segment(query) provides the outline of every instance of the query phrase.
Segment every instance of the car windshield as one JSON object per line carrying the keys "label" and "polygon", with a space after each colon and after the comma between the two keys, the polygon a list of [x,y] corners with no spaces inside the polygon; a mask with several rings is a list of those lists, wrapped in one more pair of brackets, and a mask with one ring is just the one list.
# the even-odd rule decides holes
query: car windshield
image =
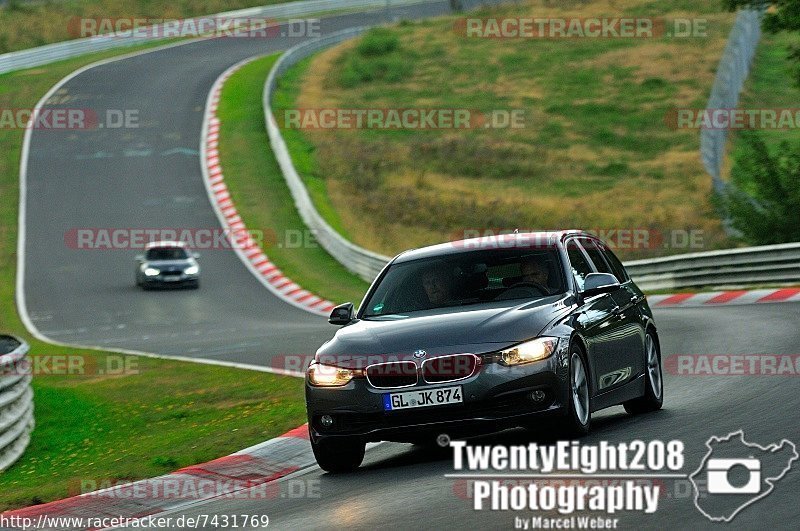
{"label": "car windshield", "polygon": [[491,250],[479,250],[400,263],[391,266],[365,304],[364,318],[395,314],[402,314],[416,311],[508,300],[537,299],[564,292],[565,288],[558,252],[553,248],[542,250],[521,249]]}
{"label": "car windshield", "polygon": [[179,260],[187,258],[187,253],[183,248],[177,247],[160,247],[149,249],[146,254],[146,259],[151,261],[160,260]]}

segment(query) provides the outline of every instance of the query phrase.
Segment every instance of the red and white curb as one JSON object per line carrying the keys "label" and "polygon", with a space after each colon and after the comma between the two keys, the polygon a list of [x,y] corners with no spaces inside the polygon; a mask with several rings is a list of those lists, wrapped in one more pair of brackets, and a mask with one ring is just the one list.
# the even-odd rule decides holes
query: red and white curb
{"label": "red and white curb", "polygon": [[286,302],[300,308],[319,315],[328,315],[334,306],[332,302],[324,299],[304,289],[283,274],[277,266],[269,260],[256,241],[252,239],[241,217],[238,213],[225,182],[218,149],[221,122],[217,115],[220,97],[224,84],[232,74],[256,58],[252,57],[236,64],[225,71],[214,83],[207,99],[200,145],[201,165],[208,195],[223,228],[230,230],[235,242],[235,249],[240,258],[256,277],[274,294]]}
{"label": "red and white curb", "polygon": [[718,291],[702,293],[684,293],[669,295],[648,295],[647,299],[651,307],[657,308],[664,307],[707,307],[723,305],[740,305],[783,302],[800,302],[800,288],[782,288],[780,289],[745,290]]}
{"label": "red and white curb", "polygon": [[[267,499],[280,496],[279,485],[269,485],[279,479],[316,463],[310,445],[307,425],[303,425],[278,437],[241,451],[206,463],[187,467],[170,474],[101,490],[57,501],[8,512],[1,514],[9,522],[11,517],[18,517],[16,521],[28,518],[33,529],[97,529],[85,526],[76,526],[75,522],[81,518],[86,522],[103,518],[131,521],[180,509],[209,499]],[[56,519],[61,520],[62,526],[54,526]],[[73,518],[71,525],[65,523],[67,518]]]}

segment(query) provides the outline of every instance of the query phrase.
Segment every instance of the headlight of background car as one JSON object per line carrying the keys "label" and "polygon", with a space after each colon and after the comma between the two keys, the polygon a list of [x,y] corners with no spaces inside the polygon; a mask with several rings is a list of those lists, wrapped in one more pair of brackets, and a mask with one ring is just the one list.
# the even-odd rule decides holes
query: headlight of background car
{"label": "headlight of background car", "polygon": [[194,275],[198,273],[199,273],[199,267],[195,265],[194,266],[190,266],[185,269],[184,273],[188,275]]}
{"label": "headlight of background car", "polygon": [[148,267],[144,269],[144,274],[147,276],[155,276],[159,275],[160,271],[157,269],[149,267]]}
{"label": "headlight of background car", "polygon": [[359,375],[361,371],[342,368],[316,363],[312,363],[309,367],[307,371],[310,383],[315,386],[329,387],[338,386],[343,386],[349,382],[355,377]]}
{"label": "headlight of background car", "polygon": [[540,337],[505,350],[500,351],[501,362],[506,365],[510,366],[528,363],[545,359],[552,355],[555,350],[558,343],[558,338],[544,337]]}

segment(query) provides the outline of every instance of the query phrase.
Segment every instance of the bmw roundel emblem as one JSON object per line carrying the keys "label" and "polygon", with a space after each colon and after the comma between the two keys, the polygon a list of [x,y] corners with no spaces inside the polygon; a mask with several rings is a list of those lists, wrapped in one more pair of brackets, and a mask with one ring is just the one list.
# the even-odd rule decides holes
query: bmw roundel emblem
{"label": "bmw roundel emblem", "polygon": [[424,350],[420,349],[419,350],[415,350],[413,354],[414,358],[419,359],[420,359],[424,358],[427,354],[428,353]]}

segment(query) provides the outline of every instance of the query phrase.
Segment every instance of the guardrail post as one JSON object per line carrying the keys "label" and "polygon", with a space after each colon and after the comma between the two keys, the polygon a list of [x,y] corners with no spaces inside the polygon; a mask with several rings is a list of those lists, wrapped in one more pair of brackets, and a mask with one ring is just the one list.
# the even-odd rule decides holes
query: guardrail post
{"label": "guardrail post", "polygon": [[29,443],[34,424],[33,392],[30,386],[32,372],[26,356],[29,348],[25,342],[12,336],[0,335],[0,472],[8,468],[21,457]]}

